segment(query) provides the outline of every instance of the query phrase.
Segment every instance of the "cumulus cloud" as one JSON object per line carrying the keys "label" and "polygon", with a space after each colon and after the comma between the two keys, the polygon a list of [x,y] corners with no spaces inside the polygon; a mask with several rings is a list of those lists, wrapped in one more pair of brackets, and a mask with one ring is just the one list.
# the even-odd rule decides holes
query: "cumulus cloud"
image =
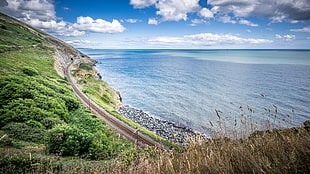
{"label": "cumulus cloud", "polygon": [[120,22],[118,20],[114,20],[111,22],[106,21],[102,19],[97,19],[95,20],[90,17],[82,17],[82,16],[77,18],[77,22],[72,25],[73,27],[79,29],[79,30],[96,32],[107,33],[117,33],[122,32],[126,30],[126,28],[122,26]]}
{"label": "cumulus cloud", "polygon": [[[153,6],[158,10],[155,14],[162,16],[162,21],[171,21],[188,20],[188,13],[196,13],[200,16],[206,18],[216,18],[220,21],[228,23],[238,23],[234,20],[228,20],[227,16],[232,16],[237,18],[254,17],[265,18],[269,18],[272,23],[287,21],[288,22],[295,23],[303,21],[310,21],[310,4],[309,0],[208,0],[207,3],[211,8],[204,8],[199,5],[199,0],[130,0],[130,4],[134,6],[134,8],[144,8],[148,7]],[[256,26],[258,25],[248,21],[241,20],[238,24],[243,24],[251,26]]]}
{"label": "cumulus cloud", "polygon": [[6,14],[8,14],[17,18],[24,21],[30,21],[33,19],[38,19],[42,21],[45,21],[56,20],[56,15],[54,7],[50,0],[9,0],[11,1],[6,1],[8,5],[4,6],[0,6],[0,11]]}
{"label": "cumulus cloud", "polygon": [[246,25],[254,27],[260,26],[259,25],[252,22],[244,19],[240,19],[239,21],[233,19],[231,16],[225,15],[226,16],[221,16],[217,18],[217,22],[218,21],[225,23],[238,24]]}
{"label": "cumulus cloud", "polygon": [[286,41],[290,41],[295,40],[295,35],[291,35],[289,34],[283,35],[275,34],[276,39],[281,39]]}
{"label": "cumulus cloud", "polygon": [[217,19],[219,21],[225,23],[230,23],[235,24],[238,22],[234,20],[233,21],[232,17],[225,15],[227,16],[222,16]]}
{"label": "cumulus cloud", "polygon": [[153,18],[149,18],[148,20],[148,24],[157,25],[160,23],[157,19]]}
{"label": "cumulus cloud", "polygon": [[181,37],[157,37],[149,39],[148,42],[151,44],[173,45],[188,45],[207,46],[211,46],[227,44],[247,44],[245,43],[254,44],[265,44],[274,42],[271,40],[261,39],[247,38],[243,38],[229,34],[222,34],[204,33],[200,33],[202,34],[188,35]]}
{"label": "cumulus cloud", "polygon": [[290,31],[299,32],[305,32],[310,33],[310,26],[306,27],[305,27],[301,29],[290,29]]}
{"label": "cumulus cloud", "polygon": [[208,0],[208,4],[216,8],[215,12],[227,14],[232,13],[238,17],[247,17],[252,16],[266,18],[270,18],[274,22],[283,22],[283,20],[294,21],[303,21],[310,20],[310,5],[309,0]]}
{"label": "cumulus cloud", "polygon": [[56,15],[55,8],[52,0],[9,0],[11,1],[0,0],[0,11],[6,14],[10,15],[35,27],[42,29],[47,32],[62,36],[80,36],[85,35],[87,31],[93,32],[114,33],[123,32],[126,28],[121,25],[118,20],[113,20],[112,22],[108,22],[102,19],[97,19],[95,20],[89,17],[81,17],[77,18],[77,22],[73,24],[62,20],[59,21]]}
{"label": "cumulus cloud", "polygon": [[156,0],[130,0],[130,4],[134,6],[134,8],[144,8],[155,4],[156,2]]}
{"label": "cumulus cloud", "polygon": [[260,26],[258,24],[252,23],[252,22],[247,20],[241,19],[240,21],[239,19],[239,24],[242,24],[255,27]]}
{"label": "cumulus cloud", "polygon": [[[130,3],[132,5],[136,8],[143,8],[148,7],[154,5],[157,10],[156,14],[162,16],[162,21],[172,21],[187,20],[187,14],[189,13],[198,12],[202,9],[199,4],[199,0],[131,0]],[[204,10],[201,15],[205,15],[208,16],[207,12],[208,11]]]}
{"label": "cumulus cloud", "polygon": [[195,19],[191,20],[192,23],[188,25],[192,26],[196,26],[200,24],[207,24],[208,22],[208,21],[201,19]]}
{"label": "cumulus cloud", "polygon": [[203,8],[199,11],[199,15],[205,18],[213,18],[214,16],[212,12],[208,9],[207,8]]}
{"label": "cumulus cloud", "polygon": [[172,21],[187,20],[187,13],[194,12],[201,8],[198,3],[199,3],[199,0],[163,0],[161,1],[157,1],[156,6],[156,7],[160,10],[155,13],[158,15],[159,15],[163,16],[163,20],[166,21]]}

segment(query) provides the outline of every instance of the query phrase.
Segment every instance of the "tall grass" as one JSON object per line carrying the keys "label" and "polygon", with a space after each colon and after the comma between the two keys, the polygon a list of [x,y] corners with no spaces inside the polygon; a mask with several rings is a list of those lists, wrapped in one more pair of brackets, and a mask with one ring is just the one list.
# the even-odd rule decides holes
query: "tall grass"
{"label": "tall grass", "polygon": [[303,128],[292,128],[284,130],[276,129],[270,131],[257,131],[246,139],[240,139],[234,140],[227,138],[220,138],[207,141],[199,141],[193,142],[188,146],[184,152],[159,151],[157,158],[147,159],[140,159],[138,163],[131,166],[128,173],[307,173],[310,168],[310,138],[309,129]]}

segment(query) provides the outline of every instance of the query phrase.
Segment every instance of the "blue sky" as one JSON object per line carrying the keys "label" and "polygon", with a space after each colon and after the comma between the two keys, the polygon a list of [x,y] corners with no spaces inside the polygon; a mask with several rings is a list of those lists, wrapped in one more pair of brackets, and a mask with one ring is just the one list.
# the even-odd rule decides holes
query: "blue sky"
{"label": "blue sky", "polygon": [[310,49],[310,0],[304,0],[87,0],[0,0],[0,11],[16,18],[55,36],[78,48],[129,49],[175,48],[188,49]]}

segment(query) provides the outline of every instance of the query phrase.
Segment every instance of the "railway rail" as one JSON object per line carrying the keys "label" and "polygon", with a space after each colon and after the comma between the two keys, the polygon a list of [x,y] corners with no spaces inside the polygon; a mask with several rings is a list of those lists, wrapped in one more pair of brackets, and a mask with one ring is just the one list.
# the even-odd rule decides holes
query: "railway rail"
{"label": "railway rail", "polygon": [[80,90],[72,79],[71,73],[70,72],[70,68],[74,61],[73,61],[66,67],[65,74],[67,76],[68,80],[72,87],[76,95],[84,105],[85,105],[94,113],[104,120],[106,124],[130,141],[141,147],[152,146],[162,147],[164,146],[149,137],[141,133],[136,129],[133,128],[116,118],[112,115],[107,112],[102,108],[99,106],[94,102]]}

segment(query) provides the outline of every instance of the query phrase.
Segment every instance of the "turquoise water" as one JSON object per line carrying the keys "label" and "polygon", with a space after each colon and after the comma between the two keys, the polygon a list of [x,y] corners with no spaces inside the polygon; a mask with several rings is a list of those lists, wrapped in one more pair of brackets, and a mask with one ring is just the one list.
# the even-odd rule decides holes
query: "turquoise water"
{"label": "turquoise water", "polygon": [[[246,120],[255,123],[258,129],[269,128],[266,123],[272,123],[275,127],[298,126],[310,118],[310,51],[304,50],[106,50],[82,49],[80,50],[99,62],[96,66],[105,81],[121,92],[124,104],[141,109],[156,117],[174,122],[178,124],[187,126],[204,133],[212,131],[219,131],[221,127],[232,128],[238,128],[241,122]],[[218,118],[215,110],[220,110]]]}

